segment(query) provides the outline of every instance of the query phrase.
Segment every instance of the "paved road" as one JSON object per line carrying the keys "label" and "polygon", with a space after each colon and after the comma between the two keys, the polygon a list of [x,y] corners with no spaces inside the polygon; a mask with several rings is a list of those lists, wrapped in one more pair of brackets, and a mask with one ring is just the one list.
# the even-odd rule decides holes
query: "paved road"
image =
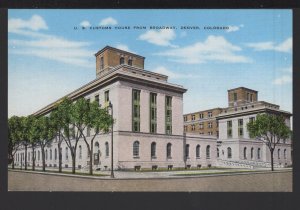
{"label": "paved road", "polygon": [[199,177],[160,179],[127,179],[129,180],[121,179],[114,180],[108,179],[97,179],[74,177],[55,175],[27,173],[15,171],[8,171],[8,185],[9,191],[111,191],[155,191],[160,192],[165,191],[179,191],[183,192],[196,191],[210,191],[214,192],[235,191],[244,192],[242,191],[263,192],[292,192],[292,172],[263,173],[257,174],[248,174],[224,176]]}

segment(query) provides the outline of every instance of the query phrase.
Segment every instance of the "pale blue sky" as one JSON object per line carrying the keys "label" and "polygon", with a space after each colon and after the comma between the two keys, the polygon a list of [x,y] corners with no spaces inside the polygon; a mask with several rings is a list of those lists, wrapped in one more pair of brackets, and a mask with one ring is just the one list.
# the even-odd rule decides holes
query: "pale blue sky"
{"label": "pale blue sky", "polygon": [[[243,86],[259,91],[259,99],[280,105],[282,109],[292,112],[292,10],[286,10],[116,10],[9,10],[8,83],[8,115],[28,115],[90,81],[95,79],[95,58],[93,54],[105,46],[109,45],[131,51],[145,57],[145,69],[167,74],[170,82],[182,85],[189,90],[184,95],[184,113],[192,112],[210,108],[227,106],[227,89]],[[91,26],[111,26],[111,30],[98,30],[82,29],[80,25]],[[150,30],[149,26],[176,26],[174,30]],[[205,26],[229,26],[229,30],[204,30]],[[199,26],[200,29],[181,29],[181,26]],[[131,30],[123,29],[115,29],[116,26],[130,26]],[[134,26],[146,26],[146,29],[133,29]],[[76,25],[79,30],[73,30]]]}

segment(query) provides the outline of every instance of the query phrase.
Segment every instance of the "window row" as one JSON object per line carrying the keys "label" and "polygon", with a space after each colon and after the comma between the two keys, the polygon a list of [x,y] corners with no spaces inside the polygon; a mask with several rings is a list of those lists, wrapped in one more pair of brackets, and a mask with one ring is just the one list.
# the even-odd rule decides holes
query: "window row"
{"label": "window row", "polygon": [[[210,118],[214,115],[213,114],[210,110],[210,112],[207,112],[207,117]],[[191,115],[191,119],[192,121],[196,120],[196,114],[192,114],[194,115]],[[199,113],[199,119],[203,119],[204,117],[204,113]],[[184,121],[188,121],[188,116],[184,116]]]}

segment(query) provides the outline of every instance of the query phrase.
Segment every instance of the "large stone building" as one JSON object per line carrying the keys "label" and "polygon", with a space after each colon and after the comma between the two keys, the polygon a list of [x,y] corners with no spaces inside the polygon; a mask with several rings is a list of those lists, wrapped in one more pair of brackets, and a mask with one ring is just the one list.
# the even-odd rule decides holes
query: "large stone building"
{"label": "large stone building", "polygon": [[[106,106],[110,102],[113,106],[113,116],[115,120],[113,136],[114,141],[113,152],[113,169],[133,169],[150,168],[154,170],[158,168],[195,168],[215,166],[230,167],[266,167],[270,166],[269,151],[263,143],[249,138],[246,126],[247,122],[254,119],[258,113],[272,113],[283,114],[286,118],[287,125],[289,125],[291,113],[279,110],[279,106],[261,101],[257,101],[257,91],[242,87],[228,90],[228,108],[216,108],[189,114],[183,116],[183,95],[187,90],[179,85],[169,83],[167,76],[149,71],[144,69],[144,57],[111,47],[107,46],[96,53],[96,79],[65,96],[73,100],[83,97],[91,101],[97,101],[99,105]],[[97,136],[94,142],[93,162],[90,163],[85,142],[81,139],[77,145],[76,165],[78,169],[88,168],[89,164],[93,164],[94,169],[109,170],[111,166],[111,132]],[[279,145],[275,158],[276,167],[291,165],[291,141],[287,140]],[[46,149],[46,167],[58,167],[58,148],[56,139]],[[62,147],[62,160],[64,169],[72,166],[70,151],[64,141]],[[37,147],[34,155],[29,147],[28,154],[28,164],[31,165],[31,158],[35,156],[37,166],[42,166],[41,149]],[[37,116],[48,115],[61,98],[33,114]],[[24,148],[20,148],[16,154],[15,161],[17,166],[24,165]],[[92,130],[88,129],[84,132],[89,136],[93,134]]]}
{"label": "large stone building", "polygon": [[[101,106],[106,106],[109,100],[113,105],[113,117],[115,120],[113,136],[114,141],[113,164],[115,169],[163,168],[194,167],[204,167],[216,165],[216,138],[212,136],[189,135],[187,136],[183,135],[183,93],[187,92],[182,86],[169,83],[167,76],[149,71],[144,69],[144,57],[118,49],[107,46],[95,54],[96,58],[96,79],[74,91],[66,96],[74,100],[83,97],[92,101],[97,100]],[[98,136],[95,141],[94,150],[95,151],[93,164],[95,168],[106,169],[110,169],[111,161],[111,154],[110,150],[111,140],[111,134],[103,134]],[[77,149],[77,156],[76,167],[81,168],[87,168],[89,161],[86,145],[84,141],[80,139]],[[46,161],[47,167],[58,167],[57,143],[55,139],[46,150]],[[63,162],[64,167],[71,167],[71,158],[69,149],[65,143],[62,144]],[[33,114],[38,115],[45,115],[49,114],[57,102],[62,99],[59,99]],[[17,154],[16,159],[16,164],[24,164],[24,152],[22,148]],[[42,164],[40,148],[36,148],[36,163],[39,167]],[[28,153],[29,165],[32,155],[29,148]],[[91,136],[93,131],[87,131]]]}
{"label": "large stone building", "polygon": [[[266,167],[270,166],[270,152],[267,146],[261,141],[250,138],[247,128],[247,123],[251,120],[255,120],[256,114],[272,113],[285,116],[286,125],[290,127],[290,121],[291,113],[281,110],[279,106],[275,104],[268,103],[264,101],[258,101],[258,91],[243,87],[240,87],[228,90],[228,107],[224,108],[218,108],[186,114],[184,116],[184,127],[187,133],[196,133],[201,134],[206,131],[209,135],[217,135],[217,166],[248,167]],[[280,167],[290,165],[292,164],[291,149],[291,140],[289,139],[277,145],[274,157],[275,166]],[[209,129],[214,130],[212,134],[210,133]],[[199,126],[206,123],[207,126]]]}

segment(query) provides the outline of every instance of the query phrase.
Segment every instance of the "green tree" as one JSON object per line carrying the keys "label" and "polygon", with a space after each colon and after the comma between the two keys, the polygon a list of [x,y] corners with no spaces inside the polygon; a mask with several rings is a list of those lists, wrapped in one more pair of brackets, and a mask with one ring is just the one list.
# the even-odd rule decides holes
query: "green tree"
{"label": "green tree", "polygon": [[21,144],[21,139],[20,135],[21,127],[21,123],[20,118],[16,116],[12,116],[12,117],[8,119],[8,141],[9,139],[8,146],[8,152],[9,156],[12,161],[12,169],[14,169],[14,163],[15,155],[19,148]]}
{"label": "green tree", "polygon": [[40,128],[40,137],[38,143],[38,144],[41,148],[42,155],[42,159],[43,171],[45,171],[45,147],[51,145],[51,143],[53,139],[55,136],[55,128],[51,122],[50,117],[46,116],[40,116],[37,123],[39,124]]}
{"label": "green tree", "polygon": [[247,125],[248,130],[251,138],[255,138],[265,143],[268,147],[270,151],[271,159],[271,170],[274,171],[274,165],[273,154],[277,145],[282,141],[287,139],[291,136],[291,132],[289,128],[285,123],[285,119],[284,117],[280,115],[266,114],[258,114],[255,121],[250,121]]}
{"label": "green tree", "polygon": [[[108,113],[107,109],[101,109],[99,106],[98,102],[94,101],[93,103],[90,103],[86,100],[82,98],[79,98],[74,105],[74,108],[72,114],[74,123],[77,129],[80,132],[81,136],[85,142],[88,150],[90,161],[89,170],[89,174],[93,174],[93,167],[92,169],[93,163],[93,150],[94,140],[97,135],[102,132],[108,132],[111,125],[112,125],[113,121],[112,117]],[[85,129],[93,129],[94,133],[91,138],[89,142],[87,139],[87,136],[85,132],[84,133]]]}
{"label": "green tree", "polygon": [[29,132],[29,139],[30,145],[32,149],[32,169],[34,172],[35,168],[35,159],[36,161],[35,149],[39,142],[41,137],[41,127],[40,122],[38,118],[34,116],[28,116],[31,117],[31,126]]}
{"label": "green tree", "polygon": [[27,170],[27,153],[28,145],[30,145],[30,129],[32,125],[32,121],[34,119],[30,117],[20,117],[20,122],[21,120],[20,127],[20,138],[25,149],[25,170]]}

